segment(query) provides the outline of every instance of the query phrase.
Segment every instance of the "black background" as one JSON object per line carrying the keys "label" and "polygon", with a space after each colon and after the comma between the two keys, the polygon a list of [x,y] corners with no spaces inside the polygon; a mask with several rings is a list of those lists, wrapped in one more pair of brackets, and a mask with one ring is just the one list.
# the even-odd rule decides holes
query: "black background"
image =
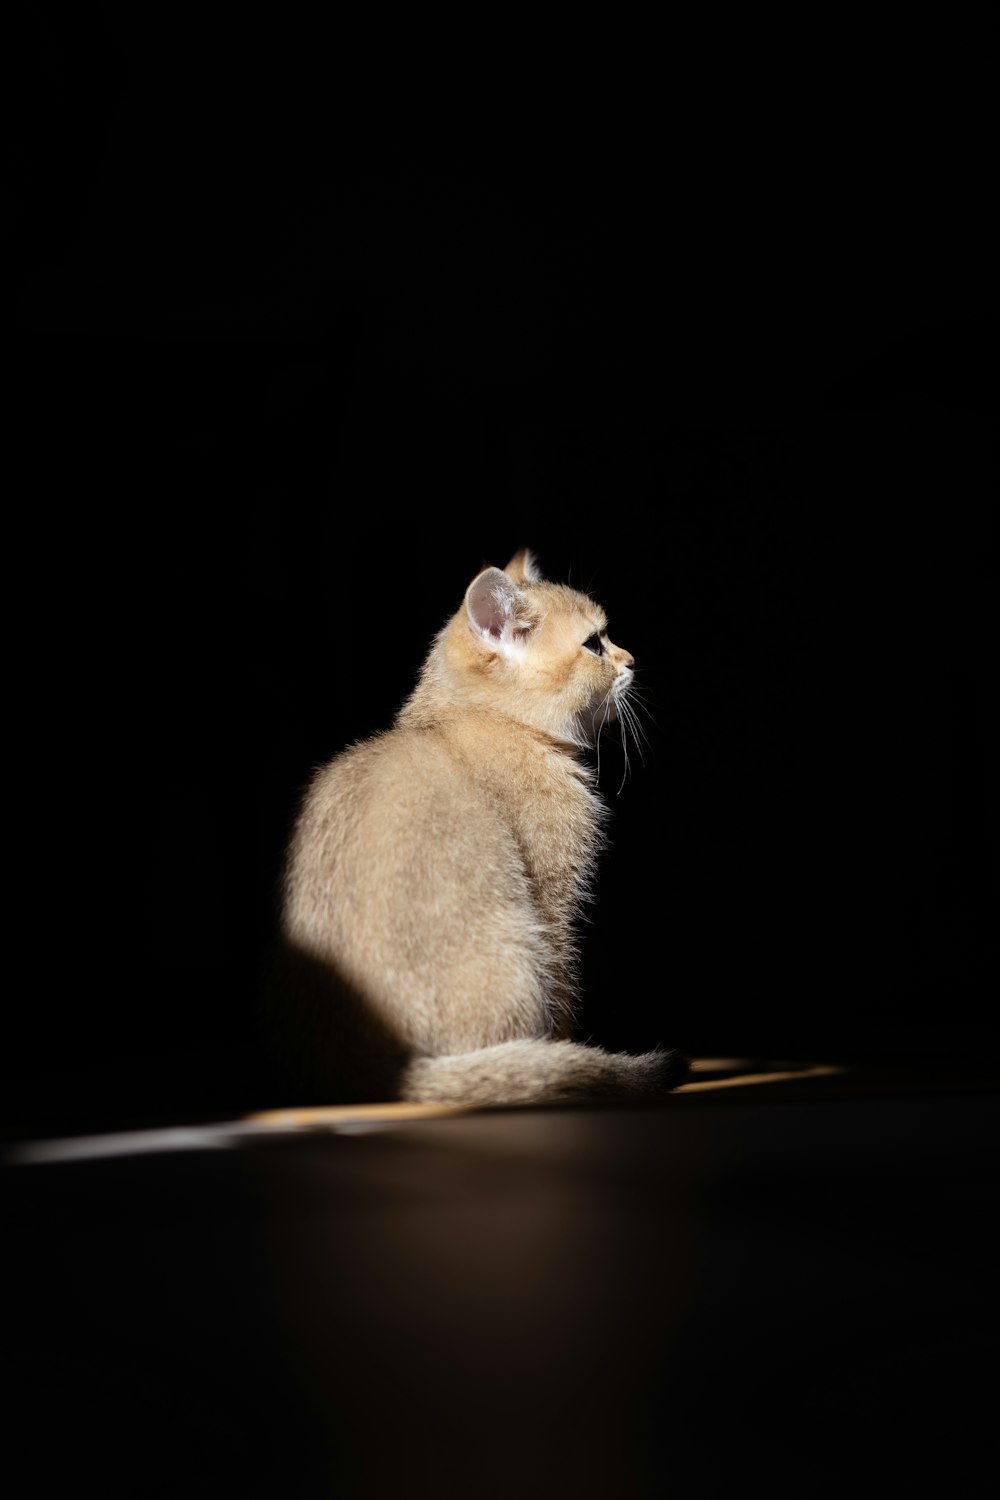
{"label": "black background", "polygon": [[995,260],[989,144],[995,125],[970,35],[955,56],[938,38],[584,35],[462,25],[372,35],[291,7],[262,20],[209,7],[33,7],[6,55],[13,108],[7,205],[8,651],[11,973],[21,973],[5,1011],[4,1110],[9,1121],[267,1106],[251,1018],[273,927],[282,849],[300,791],[314,764],[392,720],[436,631],[478,568],[530,545],[547,574],[593,590],[640,669],[648,745],[602,751],[602,785],[614,807],[612,841],[585,936],[583,1033],[608,1045],[786,1057],[973,1058],[995,1047],[992,739],[996,349]]}

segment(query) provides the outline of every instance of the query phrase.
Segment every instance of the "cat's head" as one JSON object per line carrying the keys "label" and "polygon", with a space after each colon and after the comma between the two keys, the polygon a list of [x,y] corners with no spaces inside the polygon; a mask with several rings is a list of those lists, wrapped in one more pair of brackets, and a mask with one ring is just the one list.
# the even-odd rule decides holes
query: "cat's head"
{"label": "cat's head", "polygon": [[616,722],[638,728],[626,698],[634,678],[634,658],[608,638],[606,613],[592,598],[568,586],[549,582],[542,575],[533,554],[525,549],[517,553],[504,568],[486,567],[468,585],[463,606],[443,635],[451,677],[466,702],[498,709],[559,738],[581,746],[594,746],[603,727]]}

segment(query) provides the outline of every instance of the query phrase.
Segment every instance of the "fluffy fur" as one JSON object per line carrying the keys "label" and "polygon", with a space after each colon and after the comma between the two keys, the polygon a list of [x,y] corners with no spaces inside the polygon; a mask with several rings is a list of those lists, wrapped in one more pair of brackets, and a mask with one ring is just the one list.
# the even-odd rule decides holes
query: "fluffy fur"
{"label": "fluffy fur", "polygon": [[285,1064],[298,1089],[325,1102],[392,1099],[484,1105],[529,1104],[586,1096],[636,1097],[664,1091],[680,1081],[685,1063],[670,1051],[627,1056],[571,1041],[577,982],[576,916],[589,893],[606,814],[584,756],[607,723],[632,717],[625,698],[633,678],[633,658],[608,639],[605,612],[585,594],[542,578],[531,552],[521,551],[503,568],[487,567],[470,582],[461,606],[433,641],[414,691],[388,731],[347,748],[314,775],[290,841],[283,886],[282,965],[270,1021]]}

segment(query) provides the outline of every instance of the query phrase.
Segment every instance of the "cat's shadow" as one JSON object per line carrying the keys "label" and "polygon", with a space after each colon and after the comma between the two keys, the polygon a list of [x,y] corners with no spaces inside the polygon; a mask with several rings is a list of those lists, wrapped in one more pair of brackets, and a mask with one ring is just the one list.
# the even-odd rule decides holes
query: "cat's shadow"
{"label": "cat's shadow", "polygon": [[260,989],[256,1033],[262,1080],[274,1107],[372,1103],[399,1100],[408,1053],[355,986],[331,964],[322,963],[280,934],[274,941]]}

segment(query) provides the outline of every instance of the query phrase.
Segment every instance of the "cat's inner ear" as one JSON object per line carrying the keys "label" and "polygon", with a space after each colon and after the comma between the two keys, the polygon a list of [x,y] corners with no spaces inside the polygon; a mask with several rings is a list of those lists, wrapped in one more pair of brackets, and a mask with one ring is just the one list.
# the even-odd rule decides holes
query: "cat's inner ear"
{"label": "cat's inner ear", "polygon": [[525,632],[528,623],[519,617],[519,594],[516,586],[507,573],[493,566],[482,571],[467,588],[465,603],[468,617],[474,628],[498,644],[507,644]]}
{"label": "cat's inner ear", "polygon": [[529,549],[525,548],[518,551],[510,560],[504,570],[507,576],[515,582],[543,582],[543,577],[534,554]]}

